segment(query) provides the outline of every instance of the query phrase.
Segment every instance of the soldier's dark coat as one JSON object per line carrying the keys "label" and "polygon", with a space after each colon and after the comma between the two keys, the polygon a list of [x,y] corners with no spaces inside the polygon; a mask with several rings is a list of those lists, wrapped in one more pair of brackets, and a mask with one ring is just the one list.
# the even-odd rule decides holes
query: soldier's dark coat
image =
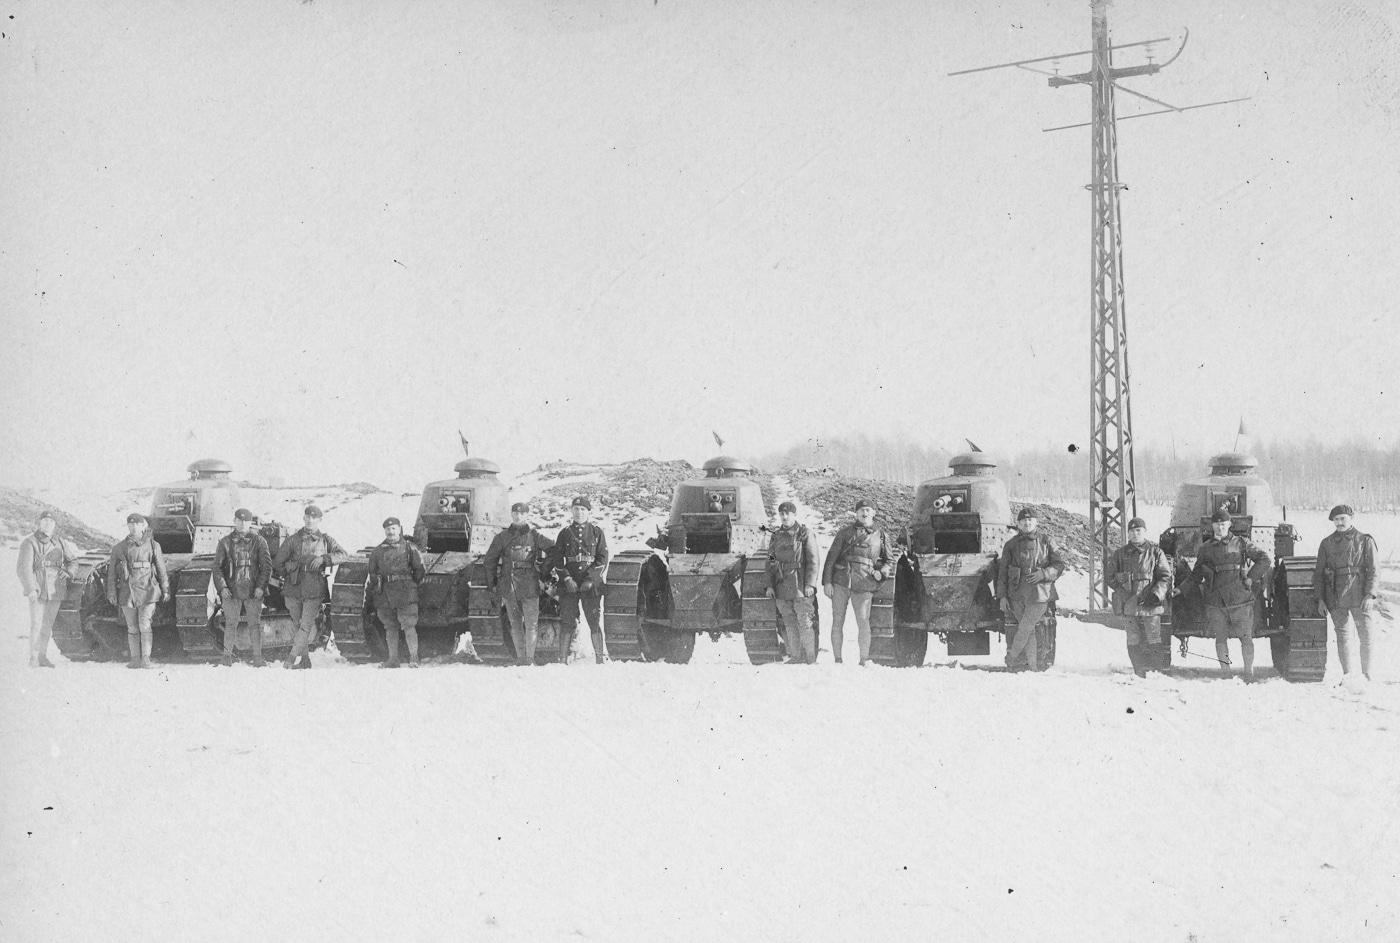
{"label": "soldier's dark coat", "polygon": [[65,597],[71,564],[77,555],[62,537],[56,534],[46,538],[41,531],[34,531],[21,542],[17,562],[17,573],[25,595],[37,592],[40,601],[60,601]]}
{"label": "soldier's dark coat", "polygon": [[368,577],[376,608],[382,611],[386,607],[397,609],[418,603],[417,584],[427,575],[421,553],[412,541],[401,538],[396,541],[385,540],[371,551],[368,561]]}
{"label": "soldier's dark coat", "polygon": [[1319,546],[1312,584],[1312,595],[1331,609],[1350,609],[1361,608],[1366,600],[1375,593],[1377,546],[1371,537],[1352,528],[1342,532],[1334,532],[1326,536]]}
{"label": "soldier's dark coat", "polygon": [[845,586],[852,592],[875,592],[881,581],[875,578],[877,568],[887,577],[892,554],[884,532],[878,527],[865,528],[856,521],[844,526],[838,531],[826,556],[822,574],[822,584]]}
{"label": "soldier's dark coat", "polygon": [[106,589],[109,600],[119,607],[139,608],[145,605],[155,603],[169,596],[169,582],[161,549],[148,530],[138,538],[128,536],[116,545],[110,553],[106,578]]}
{"label": "soldier's dark coat", "polygon": [[1197,554],[1197,561],[1191,573],[1190,583],[1201,585],[1203,604],[1209,608],[1230,608],[1251,603],[1254,598],[1253,591],[1243,582],[1246,578],[1257,584],[1267,573],[1271,563],[1269,554],[1254,544],[1234,534],[1218,539],[1212,536],[1201,544]]}
{"label": "soldier's dark coat", "polygon": [[805,597],[807,589],[816,590],[819,579],[819,549],[814,535],[803,524],[795,524],[791,527],[780,527],[774,530],[770,536],[768,574],[775,598],[788,599]]}
{"label": "soldier's dark coat", "polygon": [[1020,600],[1026,602],[1051,602],[1058,598],[1054,583],[1064,571],[1066,564],[1052,539],[1038,532],[1029,534],[1019,533],[1011,538],[1004,546],[997,572],[997,593],[999,598]]}
{"label": "soldier's dark coat", "polygon": [[[1145,540],[1139,547],[1129,544],[1119,548],[1111,555],[1105,568],[1105,577],[1112,590],[1114,612],[1122,615],[1145,616],[1158,616],[1164,613],[1164,602],[1171,593],[1172,567],[1166,555],[1156,544]],[[1149,587],[1161,602],[1156,607],[1144,607],[1139,604],[1140,594]]]}
{"label": "soldier's dark coat", "polygon": [[284,575],[283,596],[307,600],[322,600],[330,595],[325,577],[320,573],[321,567],[343,563],[348,559],[348,555],[336,541],[324,532],[312,532],[304,527],[289,537],[280,547],[272,569]]}
{"label": "soldier's dark coat", "polygon": [[603,595],[604,575],[610,558],[605,535],[597,525],[589,521],[581,524],[571,523],[560,530],[553,549],[553,561],[555,566],[564,569],[575,582],[581,586],[585,580],[591,581],[591,588],[576,595],[582,598],[597,597]]}
{"label": "soldier's dark coat", "polygon": [[236,599],[250,599],[265,592],[271,575],[271,554],[266,540],[255,531],[250,531],[245,535],[240,535],[235,531],[224,536],[217,545],[212,577],[216,590],[221,596],[230,595]]}
{"label": "soldier's dark coat", "polygon": [[488,588],[505,598],[516,599],[537,598],[541,590],[538,567],[547,562],[553,541],[528,524],[512,524],[494,537],[483,561]]}

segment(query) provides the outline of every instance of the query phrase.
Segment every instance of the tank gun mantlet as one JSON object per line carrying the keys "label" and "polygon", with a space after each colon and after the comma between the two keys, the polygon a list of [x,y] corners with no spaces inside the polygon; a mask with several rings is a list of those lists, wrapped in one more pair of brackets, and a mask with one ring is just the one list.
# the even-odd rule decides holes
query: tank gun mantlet
{"label": "tank gun mantlet", "polygon": [[738,478],[749,477],[754,471],[753,466],[734,457],[721,455],[706,461],[702,466],[706,479],[717,478]]}

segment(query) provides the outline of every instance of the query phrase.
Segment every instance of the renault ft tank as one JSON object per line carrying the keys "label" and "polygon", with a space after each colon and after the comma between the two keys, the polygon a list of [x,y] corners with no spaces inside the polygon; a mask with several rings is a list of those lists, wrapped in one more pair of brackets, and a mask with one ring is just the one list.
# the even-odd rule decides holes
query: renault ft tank
{"label": "renault ft tank", "polygon": [[[158,604],[152,620],[153,635],[152,656],[159,660],[215,660],[224,654],[224,619],[212,582],[213,556],[219,540],[234,529],[234,512],[240,505],[240,488],[230,479],[231,465],[216,459],[204,459],[188,465],[189,479],[156,487],[148,519],[150,533],[162,550],[171,589],[170,597]],[[65,605],[54,634],[61,651],[71,660],[127,658],[126,626],[120,613],[106,600],[106,556],[85,565],[80,599]],[[261,623],[264,653],[271,656],[290,649],[293,625],[278,587],[273,583],[264,597]],[[288,532],[281,524],[271,523],[258,527],[274,555]],[[245,626],[234,648],[244,650],[252,648]]]}
{"label": "renault ft tank", "polygon": [[[1210,475],[1183,482],[1174,502],[1170,524],[1159,540],[1163,549],[1173,558],[1178,587],[1193,565],[1203,538],[1211,532],[1210,516],[1223,507],[1231,514],[1231,532],[1273,552],[1275,563],[1273,574],[1255,586],[1255,637],[1269,637],[1275,668],[1291,681],[1320,681],[1326,663],[1326,621],[1313,616],[1310,593],[1315,557],[1293,555],[1299,534],[1284,520],[1267,481],[1257,474],[1257,459],[1242,452],[1224,452],[1209,459]],[[1198,593],[1191,589],[1170,599],[1162,625],[1178,638],[1214,638],[1206,628],[1204,608]]]}
{"label": "renault ft tank", "polygon": [[[931,633],[943,638],[950,656],[990,655],[990,632],[1009,632],[994,593],[999,556],[1008,539],[1016,533],[1006,486],[994,473],[997,463],[984,452],[972,451],[954,456],[949,462],[951,474],[923,482],[918,486],[908,527],[905,552],[900,557],[892,590],[893,618],[881,617],[879,593],[872,614],[872,658],[883,665],[922,665]],[[1054,659],[1056,620],[1053,603],[1037,628],[1039,647],[1048,666]]]}
{"label": "renault ft tank", "polygon": [[[411,537],[422,553],[427,573],[418,587],[419,609],[418,633],[420,657],[451,656],[462,639],[482,662],[515,664],[516,655],[502,604],[487,588],[483,559],[495,536],[510,524],[508,486],[498,479],[499,465],[483,458],[466,458],[454,467],[457,477],[429,483],[424,487]],[[384,629],[366,593],[370,547],[339,566],[332,589],[331,624],[337,648],[345,658],[356,661],[384,660],[388,655]],[[557,629],[557,601],[542,593],[540,635]],[[543,643],[537,648],[537,661],[553,659],[556,651]]]}
{"label": "renault ft tank", "polygon": [[697,635],[742,632],[750,661],[757,665],[782,659],[775,601],[767,597],[767,515],[761,490],[750,465],[730,456],[719,456],[703,463],[704,476],[681,481],[675,488],[668,525],[649,543],[657,553],[626,552],[615,555],[608,571],[605,623],[610,653],[616,654],[613,638],[635,635],[639,654],[647,660],[686,663],[692,657]]}

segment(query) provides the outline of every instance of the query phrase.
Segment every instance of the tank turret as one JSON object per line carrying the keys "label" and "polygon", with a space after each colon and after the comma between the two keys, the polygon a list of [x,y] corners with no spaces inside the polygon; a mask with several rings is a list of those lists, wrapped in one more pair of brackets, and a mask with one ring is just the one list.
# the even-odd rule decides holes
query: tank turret
{"label": "tank turret", "polygon": [[675,529],[680,528],[690,535],[692,545],[703,534],[723,534],[726,549],[717,551],[693,549],[684,552],[728,552],[729,537],[739,528],[759,528],[768,522],[761,489],[757,481],[750,477],[754,469],[749,464],[728,456],[720,456],[709,460],[702,467],[704,477],[688,479],[678,484],[674,492],[668,528],[672,537],[671,547],[675,547],[674,538],[682,536]]}
{"label": "tank turret", "polygon": [[427,552],[459,552],[486,553],[495,534],[510,524],[508,487],[498,479],[499,465],[482,458],[467,458],[453,466],[458,477],[430,483],[424,487],[414,531],[415,541]]}
{"label": "tank turret", "polygon": [[[917,488],[908,525],[908,550],[898,561],[894,590],[892,636],[872,641],[872,657],[887,665],[922,664],[931,634],[944,638],[949,656],[989,655],[990,633],[1006,631],[992,588],[1001,551],[1015,531],[1006,484],[996,475],[997,461],[975,447],[948,460],[950,474],[924,481]],[[1056,620],[1052,607],[1035,630],[1048,664],[1053,661]]]}
{"label": "tank turret", "polygon": [[1258,460],[1246,453],[1232,451],[1218,454],[1209,458],[1210,475],[1188,480],[1180,485],[1173,507],[1169,528],[1163,539],[1178,555],[1193,556],[1209,526],[1208,519],[1218,508],[1225,507],[1232,516],[1232,531],[1267,548],[1273,545],[1282,516],[1274,500],[1269,483],[1257,474]]}
{"label": "tank turret", "polygon": [[219,539],[234,528],[234,513],[240,503],[240,489],[236,482],[230,480],[232,465],[217,459],[202,459],[188,465],[189,479],[157,486],[153,496],[149,520],[151,532],[165,553],[213,553]]}
{"label": "tank turret", "polygon": [[966,553],[999,552],[1012,527],[1012,516],[1006,485],[995,475],[996,463],[987,453],[976,451],[955,455],[949,462],[951,475],[927,480],[918,486],[909,523],[911,546],[916,553]]}

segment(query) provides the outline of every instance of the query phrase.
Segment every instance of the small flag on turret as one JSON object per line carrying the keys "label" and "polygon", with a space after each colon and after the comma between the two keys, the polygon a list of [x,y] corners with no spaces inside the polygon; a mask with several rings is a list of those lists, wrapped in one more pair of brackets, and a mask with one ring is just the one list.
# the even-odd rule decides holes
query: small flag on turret
{"label": "small flag on turret", "polygon": [[469,452],[469,445],[468,441],[459,428],[459,439],[464,450],[464,454],[468,457],[470,457]]}
{"label": "small flag on turret", "polygon": [[974,443],[969,439],[965,439],[965,441],[969,447],[971,451],[976,452],[981,452],[982,450]]}
{"label": "small flag on turret", "polygon": [[724,440],[719,436],[717,432],[712,430],[712,435],[717,444],[718,447],[722,450],[724,446]]}

